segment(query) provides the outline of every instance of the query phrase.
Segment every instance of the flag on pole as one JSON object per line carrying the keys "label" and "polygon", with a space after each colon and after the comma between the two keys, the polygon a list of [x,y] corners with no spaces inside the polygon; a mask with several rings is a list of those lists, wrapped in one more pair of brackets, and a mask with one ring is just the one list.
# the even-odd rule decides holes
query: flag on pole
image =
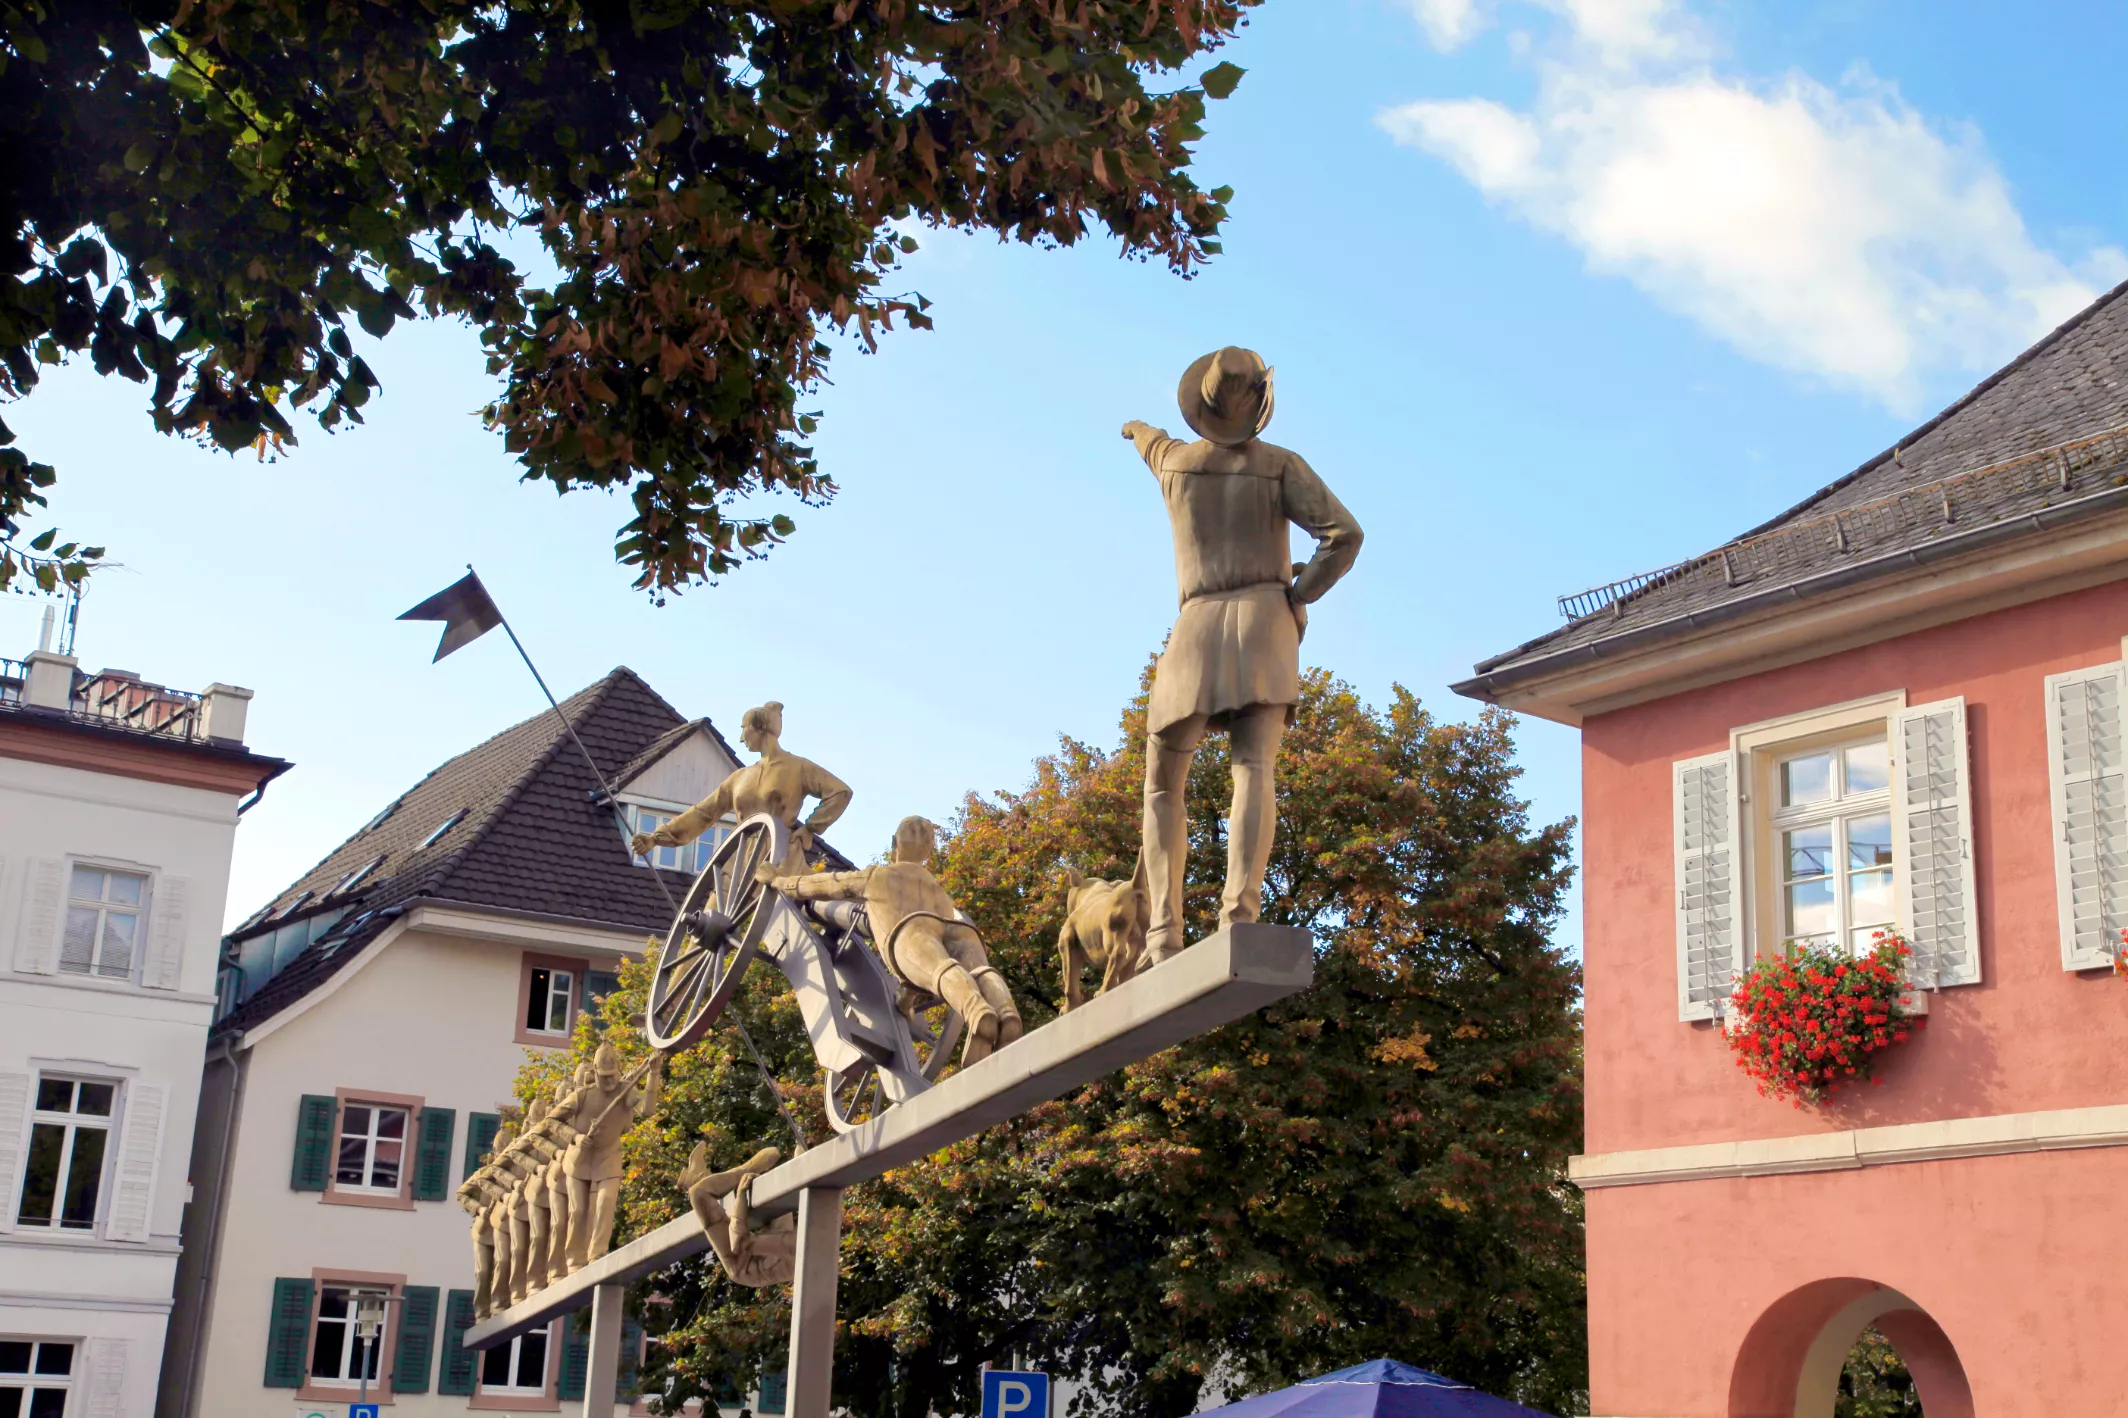
{"label": "flag on pole", "polygon": [[432,662],[438,661],[502,623],[503,617],[476,574],[469,569],[467,576],[397,617],[403,621],[443,621],[445,627]]}

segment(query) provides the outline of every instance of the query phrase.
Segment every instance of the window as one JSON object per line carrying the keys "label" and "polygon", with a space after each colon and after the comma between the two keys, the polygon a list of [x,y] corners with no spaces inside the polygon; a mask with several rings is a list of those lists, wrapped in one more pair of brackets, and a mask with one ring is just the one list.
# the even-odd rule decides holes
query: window
{"label": "window", "polygon": [[[696,842],[677,847],[665,846],[655,848],[646,856],[634,857],[636,865],[654,865],[662,869],[694,874],[705,868],[716,847],[734,829],[731,824],[719,822],[706,831]],[[635,806],[630,809],[635,832],[653,832],[681,815],[676,811]]]}
{"label": "window", "polygon": [[61,972],[112,979],[131,979],[138,954],[147,878],[142,875],[76,864],[71,870],[67,915],[60,962]]}
{"label": "window", "polygon": [[76,1345],[69,1341],[0,1338],[0,1418],[65,1418]]}
{"label": "window", "polygon": [[1840,946],[1860,955],[1873,947],[1875,933],[1892,929],[1895,916],[1889,746],[1881,733],[1871,738],[1783,757],[1776,764],[1771,820],[1779,877],[1779,942],[1782,948]]}
{"label": "window", "polygon": [[115,1083],[46,1075],[39,1078],[17,1223],[21,1226],[80,1231],[95,1230],[117,1090]]}
{"label": "window", "polygon": [[507,1345],[499,1345],[484,1352],[481,1362],[480,1391],[483,1395],[545,1397],[547,1392],[551,1330],[537,1330],[519,1336]]}
{"label": "window", "polygon": [[348,1101],[342,1106],[334,1185],[337,1190],[397,1195],[401,1189],[409,1115],[409,1109]]}
{"label": "window", "polygon": [[315,897],[314,891],[306,890],[300,893],[279,912],[275,919],[286,919]]}
{"label": "window", "polygon": [[349,872],[327,893],[328,897],[339,895],[356,887],[382,864],[386,857],[380,856],[364,865]]}
{"label": "window", "polygon": [[418,844],[417,850],[433,845],[447,834],[467,816],[467,809],[461,808],[450,815]]}
{"label": "window", "polygon": [[326,1284],[321,1286],[308,1379],[312,1384],[358,1387],[366,1377],[370,1387],[377,1387],[385,1338],[382,1330],[366,1343],[357,1333],[357,1309],[362,1299],[388,1298],[390,1292],[384,1287]]}
{"label": "window", "polygon": [[576,976],[573,972],[536,965],[532,970],[524,1028],[533,1033],[567,1034],[573,1025],[572,1006],[576,991]]}

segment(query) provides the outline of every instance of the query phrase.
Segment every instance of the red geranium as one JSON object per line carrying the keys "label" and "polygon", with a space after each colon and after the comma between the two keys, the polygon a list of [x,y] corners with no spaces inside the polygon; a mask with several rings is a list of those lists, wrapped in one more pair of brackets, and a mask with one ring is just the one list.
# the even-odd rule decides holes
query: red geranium
{"label": "red geranium", "polygon": [[1727,1036],[1739,1066],[1756,1082],[1763,1096],[1791,1099],[1797,1107],[1817,1104],[1837,1086],[1872,1078],[1874,1053],[1908,1038],[1908,1031],[1925,1026],[1925,1018],[1895,1018],[1895,1006],[1905,992],[1904,960],[1911,952],[1905,941],[1893,933],[1879,931],[1871,954],[1854,959],[1821,948],[1801,947],[1786,955],[1759,960],[1740,980],[1730,1002],[1733,1020]]}

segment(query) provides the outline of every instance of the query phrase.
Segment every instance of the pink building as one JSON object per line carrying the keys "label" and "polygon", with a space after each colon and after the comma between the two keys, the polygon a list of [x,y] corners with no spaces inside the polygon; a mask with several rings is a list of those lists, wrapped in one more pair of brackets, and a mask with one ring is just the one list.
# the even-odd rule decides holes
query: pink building
{"label": "pink building", "polygon": [[[2110,967],[2128,917],[2128,754],[2124,754],[2124,636],[2128,636],[2128,286],[2114,291],[1891,450],[1750,533],[1681,566],[1574,599],[1570,624],[1481,665],[1458,692],[1581,728],[1584,740],[1587,1102],[1585,1150],[1571,1170],[1587,1197],[1593,1414],[1605,1418],[1827,1418],[1848,1347],[1872,1321],[1906,1359],[1929,1418],[2112,1415],[2128,1412],[2128,990]],[[1928,1026],[1881,1056],[1881,1086],[1847,1089],[1806,1111],[1763,1098],[1734,1064],[1724,1033],[1731,980],[1752,961],[1797,938],[1852,942],[1891,925],[1914,942],[1911,981]]]}

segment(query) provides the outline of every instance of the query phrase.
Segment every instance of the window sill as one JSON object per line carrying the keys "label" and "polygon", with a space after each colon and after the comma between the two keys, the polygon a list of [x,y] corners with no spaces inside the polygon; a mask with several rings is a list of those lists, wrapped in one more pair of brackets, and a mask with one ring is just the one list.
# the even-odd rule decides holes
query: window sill
{"label": "window sill", "polygon": [[516,1032],[515,1042],[523,1046],[552,1049],[564,1049],[572,1045],[573,1031],[552,1032],[534,1031],[520,1027]]}
{"label": "window sill", "polygon": [[553,1395],[477,1393],[468,1400],[468,1408],[475,1411],[528,1412],[559,1412],[560,1400]]}
{"label": "window sill", "polygon": [[103,1237],[93,1232],[72,1230],[54,1231],[45,1228],[27,1227],[19,1225],[13,1231],[0,1233],[0,1245],[19,1244],[57,1250],[105,1253],[176,1255],[181,1247],[173,1240],[126,1241]]}
{"label": "window sill", "polygon": [[398,1194],[343,1191],[330,1187],[320,1197],[322,1204],[408,1211],[415,1210],[415,1203],[410,1193],[404,1191]]}
{"label": "window sill", "polygon": [[[335,1403],[352,1405],[360,1401],[361,1387],[356,1383],[320,1382],[307,1379],[303,1386],[296,1391],[297,1400],[308,1403]],[[396,1402],[387,1373],[368,1385],[367,1402],[374,1405],[391,1406]]]}

